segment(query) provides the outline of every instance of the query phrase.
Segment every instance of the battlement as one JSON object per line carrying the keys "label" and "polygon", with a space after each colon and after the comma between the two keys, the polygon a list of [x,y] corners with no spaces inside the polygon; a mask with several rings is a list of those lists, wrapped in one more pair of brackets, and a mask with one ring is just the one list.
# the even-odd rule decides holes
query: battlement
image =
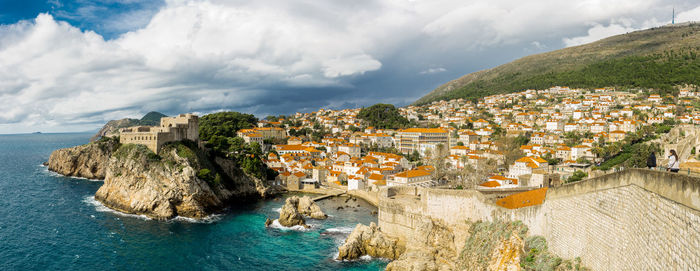
{"label": "battlement", "polygon": [[475,190],[455,190],[400,187],[383,188],[379,194],[379,225],[386,233],[401,238],[409,238],[424,218],[440,219],[457,230],[463,221],[521,221],[528,226],[530,234],[545,236],[551,251],[561,257],[571,259],[580,256],[584,265],[596,270],[692,270],[700,268],[700,255],[695,246],[700,240],[700,178],[674,173],[641,169],[629,169],[609,174],[586,180],[547,189],[544,201],[540,204],[512,209],[505,208],[493,203],[483,194]]}
{"label": "battlement", "polygon": [[140,144],[144,145],[156,153],[159,153],[163,145],[169,142],[186,140],[198,141],[198,115],[189,114],[181,114],[175,117],[165,117],[161,118],[160,126],[135,126],[120,129],[120,143],[125,144]]}

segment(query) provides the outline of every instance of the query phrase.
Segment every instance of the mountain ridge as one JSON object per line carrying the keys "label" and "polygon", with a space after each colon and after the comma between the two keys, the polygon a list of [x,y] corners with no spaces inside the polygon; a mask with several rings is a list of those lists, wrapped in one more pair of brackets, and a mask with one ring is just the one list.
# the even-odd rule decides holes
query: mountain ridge
{"label": "mountain ridge", "polygon": [[151,111],[143,116],[141,119],[137,119],[127,118],[116,120],[112,120],[108,122],[94,135],[90,138],[90,142],[94,142],[102,137],[109,136],[114,136],[118,135],[118,129],[127,127],[136,126],[159,126],[161,117],[167,117],[167,115],[155,111]]}
{"label": "mountain ridge", "polygon": [[[532,88],[545,88],[557,85],[566,85],[572,87],[590,87],[595,84],[607,84],[594,87],[614,86],[623,88],[642,87],[669,89],[669,85],[678,83],[697,84],[698,79],[696,70],[700,70],[700,58],[696,57],[700,49],[700,23],[685,23],[680,25],[665,26],[636,31],[606,38],[590,43],[523,57],[502,65],[468,74],[447,82],[416,101],[414,105],[426,104],[434,101],[461,98],[477,98],[494,94],[515,92]],[[654,75],[668,66],[675,67],[675,65],[687,66],[680,78],[666,77],[645,81],[646,77]],[[641,68],[640,72],[631,71],[632,77],[617,71],[618,67],[628,67]],[[651,71],[647,66],[653,66]],[[679,71],[675,71],[674,77]]]}

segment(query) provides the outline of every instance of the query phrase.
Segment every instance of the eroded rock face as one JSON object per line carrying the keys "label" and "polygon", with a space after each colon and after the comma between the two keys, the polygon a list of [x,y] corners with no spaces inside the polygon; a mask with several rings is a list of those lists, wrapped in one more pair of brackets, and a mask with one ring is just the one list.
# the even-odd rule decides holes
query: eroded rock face
{"label": "eroded rock face", "polygon": [[399,244],[398,240],[390,237],[383,233],[373,221],[369,226],[358,224],[351,234],[347,238],[344,244],[338,248],[339,251],[338,260],[353,260],[365,255],[369,255],[373,257],[378,257],[392,259],[397,259],[404,250],[403,246]]}
{"label": "eroded rock face", "polygon": [[523,254],[524,242],[517,234],[519,233],[513,232],[510,238],[502,241],[492,252],[489,263],[488,270],[509,271],[517,271],[521,270],[520,264],[520,260]]}
{"label": "eroded rock face", "polygon": [[235,162],[231,160],[219,157],[215,157],[213,160],[222,171],[225,174],[230,178],[232,183],[226,187],[226,189],[221,191],[224,196],[241,199],[250,198],[267,198],[283,192],[276,187],[266,185],[263,180],[253,177],[243,172]]}
{"label": "eroded rock face", "polygon": [[[427,251],[421,250],[410,250],[402,254],[399,259],[388,264],[385,270],[390,271],[435,271],[440,270],[436,264],[435,258],[433,254]],[[450,268],[445,270],[451,270]]]}
{"label": "eroded rock face", "polygon": [[155,219],[167,219],[180,216],[198,219],[203,218],[223,208],[230,202],[237,202],[253,200],[269,195],[271,191],[261,181],[245,174],[238,168],[221,168],[220,172],[211,170],[207,177],[202,175],[203,164],[208,164],[211,168],[214,163],[206,158],[194,155],[195,150],[188,154],[189,158],[180,157],[176,148],[165,148],[159,157],[154,157],[145,147],[136,145],[126,145],[121,148],[110,158],[106,172],[104,185],[96,192],[95,198],[109,208],[132,214],[142,214]]}
{"label": "eroded rock face", "polygon": [[315,202],[308,196],[304,196],[299,199],[298,210],[301,214],[309,217],[315,219],[325,219],[328,217]]}
{"label": "eroded rock face", "polygon": [[48,161],[48,166],[49,170],[53,171],[66,176],[82,177],[92,179],[104,179],[109,158],[114,151],[119,147],[119,143],[114,139],[107,139],[84,145],[68,148],[56,150],[52,153]]}
{"label": "eroded rock face", "polygon": [[164,163],[160,161],[149,161],[149,157],[142,154],[140,148],[131,148],[130,150],[120,151],[110,159],[104,184],[95,194],[95,198],[106,206],[113,209],[127,213],[145,215],[155,219],[165,219],[172,218],[178,215],[193,218],[203,218],[223,205],[223,200],[220,194],[215,193],[205,181],[199,179],[195,170],[187,159],[179,157],[173,150],[163,159],[173,163]]}
{"label": "eroded rock face", "polygon": [[287,227],[298,226],[296,225],[307,226],[305,220],[302,215],[298,210],[299,202],[299,197],[293,196],[286,199],[285,205],[281,208],[280,212],[280,216],[278,222],[282,225]]}
{"label": "eroded rock face", "polygon": [[387,266],[386,270],[455,270],[455,262],[458,256],[454,245],[454,236],[452,230],[443,222],[439,220],[427,219],[423,219],[415,229],[413,234],[407,240],[406,249],[406,253],[402,254],[396,261],[392,262]]}
{"label": "eroded rock face", "polygon": [[[167,219],[176,216],[195,218],[202,218],[225,207],[229,202],[237,202],[253,200],[273,195],[281,191],[265,186],[263,181],[245,174],[233,161],[221,158],[210,159],[194,146],[183,148],[189,151],[188,158],[180,157],[175,147],[165,148],[159,157],[147,150],[145,146],[129,144],[120,147],[115,139],[103,139],[89,144],[55,151],[47,163],[50,170],[64,175],[106,180],[94,197],[106,206],[119,211],[132,214],[142,214],[155,219]],[[211,173],[206,180],[198,174],[205,164],[211,169]]]}

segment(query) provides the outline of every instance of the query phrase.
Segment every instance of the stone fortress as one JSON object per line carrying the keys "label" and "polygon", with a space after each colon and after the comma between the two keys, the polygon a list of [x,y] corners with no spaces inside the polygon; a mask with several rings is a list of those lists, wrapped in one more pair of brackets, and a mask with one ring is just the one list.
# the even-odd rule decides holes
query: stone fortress
{"label": "stone fortress", "polygon": [[160,126],[136,126],[120,129],[120,144],[126,144],[131,143],[144,145],[157,154],[158,154],[165,143],[176,141],[187,140],[198,141],[198,116],[189,113],[187,114],[181,114],[175,117],[165,117],[161,118]]}

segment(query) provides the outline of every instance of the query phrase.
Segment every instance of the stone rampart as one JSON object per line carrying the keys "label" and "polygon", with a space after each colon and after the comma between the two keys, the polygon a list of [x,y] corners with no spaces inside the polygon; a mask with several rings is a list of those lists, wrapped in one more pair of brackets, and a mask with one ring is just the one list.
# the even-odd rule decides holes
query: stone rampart
{"label": "stone rampart", "polygon": [[[700,179],[663,172],[638,169],[631,169],[571,184],[549,189],[542,205],[509,210],[491,203],[480,192],[469,190],[451,190],[391,187],[380,190],[379,207],[379,224],[383,231],[400,238],[407,238],[420,221],[427,218],[439,219],[457,227],[465,221],[520,220],[529,227],[531,234],[544,236],[548,242],[550,251],[564,258],[581,257],[583,264],[595,270],[691,270],[700,269],[700,212]],[[459,249],[463,244],[455,243]]]}

